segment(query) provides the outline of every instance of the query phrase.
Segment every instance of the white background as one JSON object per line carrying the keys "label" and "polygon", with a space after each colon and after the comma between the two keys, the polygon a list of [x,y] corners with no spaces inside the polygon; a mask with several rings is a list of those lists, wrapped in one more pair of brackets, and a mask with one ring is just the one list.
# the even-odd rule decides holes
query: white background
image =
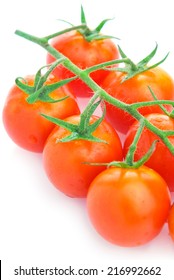
{"label": "white background", "polygon": [[[167,227],[163,229],[159,236],[146,245],[135,248],[124,248],[115,246],[102,239],[95,231],[91,225],[86,213],[85,200],[71,199],[58,192],[49,182],[42,167],[42,155],[31,153],[17,147],[8,137],[0,119],[0,159],[1,163],[0,172],[0,255],[5,268],[3,273],[12,276],[14,268],[20,265],[27,267],[39,265],[43,267],[55,266],[82,265],[88,267],[126,265],[144,265],[148,263],[153,266],[158,265],[166,265],[174,260],[174,244],[169,237]],[[68,25],[56,19],[64,19],[78,25],[80,21],[80,4],[82,3],[84,7],[89,26],[94,29],[102,19],[116,17],[108,23],[103,30],[106,34],[110,34],[120,38],[119,44],[128,55],[133,58],[136,62],[146,56],[155,46],[155,41],[160,45],[154,62],[160,61],[170,50],[169,56],[162,67],[174,76],[174,30],[173,1],[167,0],[163,1],[159,0],[148,1],[130,0],[85,1],[73,0],[55,0],[43,1],[32,0],[28,1],[20,0],[6,0],[0,4],[0,72],[0,106],[1,112],[6,97],[10,88],[13,84],[16,77],[35,73],[41,66],[45,65],[46,52],[38,46],[15,35],[14,30],[20,29],[31,34],[41,36],[47,35],[68,27]]]}

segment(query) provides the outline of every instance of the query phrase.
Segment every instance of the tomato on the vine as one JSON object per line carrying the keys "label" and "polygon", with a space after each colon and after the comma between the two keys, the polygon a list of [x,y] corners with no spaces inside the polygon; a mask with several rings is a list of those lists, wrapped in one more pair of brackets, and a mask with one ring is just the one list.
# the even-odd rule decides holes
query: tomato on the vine
{"label": "tomato on the vine", "polygon": [[151,169],[144,166],[137,169],[129,168],[111,167],[99,174],[90,185],[87,197],[87,206],[89,217],[94,227],[98,233],[108,241],[114,244],[127,247],[132,246],[136,246],[144,244],[148,242],[158,235],[167,219],[171,203],[169,190],[166,183],[160,175]]}
{"label": "tomato on the vine", "polygon": [[[32,104],[30,104],[25,100],[28,96],[25,92],[14,85],[9,92],[6,101],[3,111],[3,120],[5,128],[8,134],[15,143],[21,147],[27,150],[34,152],[42,152],[46,140],[55,125],[42,117],[40,114],[42,113],[49,114],[55,117],[62,118],[68,117],[73,114],[79,114],[79,108],[74,98],[70,93],[68,89],[64,86],[55,90],[50,94],[52,98],[57,99],[63,98],[67,96],[68,98],[60,102],[52,103],[43,102],[39,100]],[[49,85],[58,81],[58,79],[51,74],[44,84]],[[32,86],[34,83],[35,76],[27,76],[25,80],[29,86]]]}
{"label": "tomato on the vine", "polygon": [[[102,86],[104,90],[112,96],[125,103],[130,104],[145,101],[150,101],[155,100],[151,93],[148,87],[150,86],[158,100],[174,100],[174,83],[172,77],[165,71],[159,67],[154,68],[138,74],[131,78],[122,82],[126,75],[125,73],[115,71],[110,73],[103,82]],[[121,110],[106,102],[106,118],[119,132],[126,133],[131,125],[135,119],[129,114]],[[162,111],[158,105],[154,106],[146,106],[137,110],[144,115],[152,113],[161,113]],[[170,106],[166,106],[166,108],[170,109]]]}
{"label": "tomato on the vine", "polygon": [[[93,136],[107,142],[97,142],[84,139],[78,139],[66,142],[61,142],[61,140],[72,133],[65,128],[57,126],[51,133],[46,142],[43,152],[43,160],[44,168],[49,179],[56,188],[68,196],[73,197],[86,197],[89,185],[98,174],[106,168],[106,166],[96,165],[91,165],[91,163],[105,163],[114,160],[122,160],[122,148],[120,140],[116,132],[107,122],[103,120],[93,133]],[[65,119],[66,122],[77,125],[80,121],[80,116],[72,116]],[[94,123],[99,118],[93,115],[90,119],[90,125]]]}
{"label": "tomato on the vine", "polygon": [[168,219],[168,225],[169,233],[173,241],[174,241],[174,204],[172,204],[169,214]]}
{"label": "tomato on the vine", "polygon": [[[156,144],[156,148],[150,158],[145,164],[147,166],[153,169],[161,175],[166,181],[170,190],[170,191],[174,191],[174,157],[167,147],[162,141],[162,140],[149,130],[145,127],[143,130],[137,145],[134,156],[134,161],[141,159],[147,152],[152,144],[156,139],[160,141]],[[165,132],[165,131],[170,130],[170,131],[174,130],[174,119],[166,115],[162,114],[150,114],[145,116],[148,121],[156,127],[160,129]],[[129,129],[125,139],[124,146],[123,151],[125,156],[133,140],[139,126],[139,122],[135,121],[133,125]],[[174,135],[168,137],[169,141],[174,145]]]}
{"label": "tomato on the vine", "polygon": [[[102,39],[98,40],[87,41],[81,33],[77,31],[72,31],[56,37],[51,41],[50,45],[67,57],[82,70],[100,63],[116,59],[120,56],[117,48],[115,44],[109,39]],[[67,84],[73,94],[76,96],[84,97],[88,97],[93,94],[91,89],[83,82],[79,78]],[[73,76],[73,74],[63,66],[59,65],[53,72],[56,76],[62,79],[68,78]],[[104,78],[108,75],[108,71],[104,70],[98,70],[91,73],[90,76],[96,83],[100,85]],[[48,53],[47,56],[47,63],[52,63],[56,59]]]}

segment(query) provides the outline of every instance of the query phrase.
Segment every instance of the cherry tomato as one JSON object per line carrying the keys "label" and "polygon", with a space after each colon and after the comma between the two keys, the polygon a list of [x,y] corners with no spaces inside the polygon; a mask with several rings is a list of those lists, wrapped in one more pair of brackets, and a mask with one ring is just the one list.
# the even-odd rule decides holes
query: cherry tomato
{"label": "cherry tomato", "polygon": [[[5,128],[7,132],[11,138],[16,144],[25,149],[34,152],[43,152],[43,147],[48,136],[54,127],[55,125],[42,117],[39,113],[44,113],[52,116],[60,118],[64,118],[73,114],[78,114],[79,110],[78,106],[74,98],[70,94],[66,87],[62,87],[56,90],[51,93],[51,97],[57,99],[68,96],[70,97],[60,102],[52,103],[48,103],[40,101],[30,104],[26,100],[28,95],[23,91],[14,85],[11,89],[7,97],[5,105],[3,111],[3,120]],[[58,79],[51,75],[46,82],[46,84],[56,83]],[[29,85],[33,85],[34,81],[34,76],[27,76],[25,79]]]}
{"label": "cherry tomato", "polygon": [[[50,44],[57,50],[63,54],[71,60],[75,64],[81,69],[85,69],[100,63],[112,60],[118,58],[119,54],[118,50],[114,43],[110,39],[94,40],[87,42],[84,38],[79,32],[75,31],[69,32],[54,38]],[[76,96],[87,97],[92,95],[92,90],[84,83],[79,79],[78,79],[68,84],[68,86],[73,94]],[[62,79],[71,77],[74,75],[70,71],[63,67],[59,66],[54,70],[54,74]],[[108,75],[108,71],[103,70],[99,70],[91,73],[92,80],[93,78],[96,83],[101,84],[102,80]],[[47,64],[51,63],[56,60],[48,52],[47,59]]]}
{"label": "cherry tomato", "polygon": [[[170,191],[174,191],[174,156],[169,150],[166,146],[156,135],[146,128],[144,128],[137,145],[137,148],[134,155],[134,160],[136,161],[140,159],[147,152],[154,141],[157,139],[160,141],[156,144],[156,148],[154,152],[151,156],[149,160],[144,164],[153,169],[161,175],[166,181],[169,187]],[[158,128],[164,131],[169,130],[174,130],[174,119],[166,115],[162,114],[150,114],[145,117],[148,121]],[[130,128],[126,136],[124,146],[124,155],[126,155],[128,149],[132,142],[136,132],[139,126],[139,122],[135,122]],[[174,146],[174,136],[167,137]]]}
{"label": "cherry tomato", "polygon": [[[130,104],[145,101],[155,100],[154,99],[148,87],[149,85],[159,100],[170,100],[174,99],[174,83],[172,77],[166,72],[162,69],[158,67],[152,69],[139,74],[127,80],[128,81],[121,82],[125,76],[125,73],[117,72],[112,72],[107,76],[102,85],[103,88],[112,96],[123,102]],[[122,110],[117,108],[110,104],[106,103],[106,118],[119,132],[126,133],[130,126],[135,120],[132,116]],[[160,113],[162,112],[159,106],[150,106],[139,109],[139,112],[144,115],[152,113]],[[170,106],[167,107],[169,110]]]}
{"label": "cherry tomato", "polygon": [[174,241],[174,203],[171,207],[168,218],[168,225],[169,233],[173,241]]}
{"label": "cherry tomato", "polygon": [[167,219],[170,207],[170,196],[167,185],[161,176],[153,170],[143,166],[137,169],[112,167],[104,171],[97,176],[91,184],[87,196],[87,206],[89,217],[96,231],[106,240],[114,244],[127,247],[142,245],[148,242],[158,235]]}
{"label": "cherry tomato", "polygon": [[[55,187],[68,196],[73,197],[86,197],[89,185],[95,177],[97,175],[106,168],[105,166],[91,165],[86,163],[102,163],[109,162],[113,160],[122,160],[122,149],[120,139],[115,131],[106,121],[102,121],[93,134],[94,136],[106,141],[108,143],[83,140],[80,139],[67,142],[58,141],[70,134],[66,129],[58,126],[56,127],[48,138],[43,152],[43,160],[44,168],[49,179]],[[65,119],[66,121],[74,124],[78,124],[80,120],[80,116],[72,116]],[[98,117],[92,116],[90,122],[92,123],[97,120]]]}

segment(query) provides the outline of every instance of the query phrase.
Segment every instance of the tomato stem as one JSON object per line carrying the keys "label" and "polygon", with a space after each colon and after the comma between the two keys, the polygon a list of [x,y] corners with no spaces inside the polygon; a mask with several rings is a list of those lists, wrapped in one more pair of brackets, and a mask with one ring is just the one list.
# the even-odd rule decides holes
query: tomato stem
{"label": "tomato stem", "polygon": [[79,129],[81,132],[82,133],[88,129],[89,127],[89,121],[91,116],[94,112],[96,108],[97,108],[101,101],[100,99],[100,101],[95,103],[95,102],[98,98],[98,94],[96,94],[98,93],[94,94],[88,103],[81,115],[79,127]]}
{"label": "tomato stem", "polygon": [[[170,114],[165,107],[161,104],[159,104],[159,106],[164,113],[165,114],[168,116],[170,116]],[[154,99],[154,100],[158,100],[155,94],[151,88],[152,87],[148,86],[149,90],[151,93]]]}
{"label": "tomato stem", "polygon": [[127,58],[121,58],[123,59],[118,59],[105,62],[95,65],[85,69],[86,70],[82,70],[87,74],[89,74],[97,70],[104,69],[109,71],[111,69],[106,67],[109,66],[120,63],[128,63],[129,61],[129,59]]}
{"label": "tomato stem", "polygon": [[134,156],[137,146],[138,142],[140,138],[145,125],[144,119],[141,119],[140,121],[140,125],[134,137],[132,144],[130,146],[125,159],[124,162],[124,167],[127,167],[138,168],[144,164],[146,162],[147,162],[150,157],[154,151],[156,147],[156,143],[160,141],[159,140],[155,140],[152,144],[150,148],[146,154],[139,160],[135,162],[134,160]]}
{"label": "tomato stem", "polygon": [[71,31],[81,29],[85,29],[86,27],[86,25],[85,24],[81,24],[81,25],[74,26],[63,30],[52,34],[44,37],[42,39],[48,42],[49,40],[53,38],[66,33]]}
{"label": "tomato stem", "polygon": [[159,140],[155,140],[155,142],[154,140],[150,148],[146,154],[139,160],[133,163],[133,167],[136,168],[138,168],[145,164],[149,159],[155,150],[157,142],[159,142]]}
{"label": "tomato stem", "polygon": [[134,160],[134,154],[136,150],[138,141],[139,141],[141,135],[144,127],[144,121],[142,118],[140,121],[140,125],[136,133],[132,143],[129,148],[128,152],[126,156],[125,161],[129,166],[133,166]]}

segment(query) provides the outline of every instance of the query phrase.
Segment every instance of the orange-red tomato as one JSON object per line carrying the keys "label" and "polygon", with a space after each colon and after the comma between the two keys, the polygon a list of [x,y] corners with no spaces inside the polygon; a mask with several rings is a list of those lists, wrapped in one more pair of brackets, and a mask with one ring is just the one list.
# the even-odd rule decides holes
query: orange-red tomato
{"label": "orange-red tomato", "polygon": [[[8,134],[15,143],[21,147],[27,150],[34,152],[42,152],[46,140],[55,125],[44,118],[39,114],[42,113],[56,117],[62,119],[69,116],[73,114],[79,114],[79,109],[77,103],[66,87],[62,87],[56,90],[51,93],[51,97],[57,99],[69,96],[67,99],[60,102],[54,103],[48,103],[40,101],[30,104],[26,100],[28,95],[23,91],[14,85],[11,89],[7,97],[5,105],[3,111],[3,120],[5,128]],[[34,81],[34,76],[27,76],[25,79],[29,85],[33,85]],[[52,74],[46,82],[46,84],[54,83],[58,81]]]}
{"label": "orange-red tomato", "polygon": [[173,241],[174,241],[174,203],[171,207],[168,218],[168,225],[169,233]]}
{"label": "orange-red tomato", "polygon": [[[54,38],[50,43],[54,48],[67,57],[75,64],[80,68],[83,69],[93,66],[97,64],[119,58],[119,53],[116,46],[110,39],[94,40],[90,42],[86,41],[80,33],[76,31],[72,31]],[[86,97],[92,95],[92,90],[84,83],[79,79],[78,79],[68,84],[68,86],[73,94],[76,96]],[[65,68],[61,66],[59,66],[52,72],[56,75],[62,79],[71,77],[74,75],[70,71]],[[108,71],[103,70],[99,70],[94,72],[90,75],[96,83],[101,84],[104,78],[108,75]],[[47,59],[47,63],[51,63],[56,60],[48,52]]]}
{"label": "orange-red tomato", "polygon": [[[154,141],[158,139],[160,141],[156,144],[156,148],[150,158],[145,164],[147,166],[153,169],[161,175],[166,181],[170,190],[170,191],[174,191],[174,156],[169,150],[163,142],[153,133],[145,127],[142,133],[138,142],[136,150],[134,156],[134,160],[136,161],[142,158],[147,152]],[[155,126],[163,131],[170,130],[174,130],[174,119],[166,115],[162,114],[150,114],[146,116],[147,120]],[[133,140],[136,132],[139,126],[139,122],[135,122],[130,128],[126,136],[124,146],[124,155],[126,155],[129,147]],[[174,136],[167,137],[174,146]]]}
{"label": "orange-red tomato", "polygon": [[108,241],[114,244],[122,246],[136,246],[144,244],[148,242],[158,235],[167,219],[170,207],[170,194],[166,183],[160,175],[151,169],[143,166],[137,169],[112,167],[104,171],[97,176],[91,184],[87,196],[87,208],[90,219],[94,227],[99,234]]}
{"label": "orange-red tomato", "polygon": [[[174,82],[171,76],[161,68],[157,67],[139,74],[122,83],[122,79],[125,77],[125,73],[117,72],[112,72],[107,76],[102,85],[103,89],[104,89],[112,96],[123,102],[130,104],[145,101],[150,101],[154,100],[154,99],[148,87],[149,85],[156,96],[159,100],[174,100]],[[106,117],[109,122],[119,131],[123,133],[127,132],[131,124],[136,120],[129,114],[120,109],[117,108],[110,104],[106,103]],[[139,112],[144,115],[152,113],[160,113],[162,112],[159,106],[150,106],[146,107],[142,107]],[[168,105],[167,108],[171,108]]]}
{"label": "orange-red tomato", "polygon": [[[49,179],[55,187],[68,196],[73,197],[86,197],[89,185],[98,174],[106,168],[105,166],[91,165],[86,163],[104,163],[116,160],[122,160],[122,149],[120,139],[115,131],[106,121],[102,121],[93,134],[94,136],[106,141],[107,143],[89,141],[80,139],[67,142],[60,142],[60,140],[71,133],[64,128],[56,127],[48,138],[43,151],[43,160],[44,168]],[[65,119],[68,122],[75,124],[79,124],[80,116],[72,116]],[[94,115],[90,121],[91,124],[98,119]]]}

